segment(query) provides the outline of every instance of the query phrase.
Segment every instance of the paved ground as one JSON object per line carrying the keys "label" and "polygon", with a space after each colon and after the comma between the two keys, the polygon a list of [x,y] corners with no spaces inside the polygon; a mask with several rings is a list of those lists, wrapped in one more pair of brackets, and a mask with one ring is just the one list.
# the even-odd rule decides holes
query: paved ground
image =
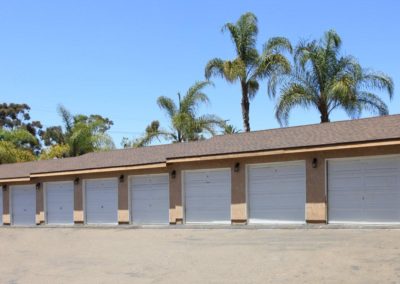
{"label": "paved ground", "polygon": [[235,229],[143,229],[121,228],[4,228],[0,229],[0,283],[171,283],[364,283],[400,283],[400,229]]}

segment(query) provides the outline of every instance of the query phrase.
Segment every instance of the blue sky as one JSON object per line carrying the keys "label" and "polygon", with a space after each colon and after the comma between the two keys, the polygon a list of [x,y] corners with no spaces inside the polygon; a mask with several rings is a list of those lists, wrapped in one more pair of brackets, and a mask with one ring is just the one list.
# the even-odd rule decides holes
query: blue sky
{"label": "blue sky", "polygon": [[[204,79],[204,67],[208,60],[214,57],[229,59],[234,57],[234,49],[228,34],[221,33],[221,26],[227,22],[235,22],[243,12],[251,11],[257,15],[259,22],[259,48],[271,36],[286,36],[295,44],[299,39],[312,39],[321,37],[324,31],[333,28],[341,35],[343,42],[343,52],[357,57],[363,66],[382,71],[391,75],[395,83],[395,99],[390,102],[385,94],[381,94],[389,105],[390,113],[400,113],[400,62],[398,53],[400,49],[400,1],[394,0],[280,1],[255,0],[251,1],[214,0],[190,1],[181,0],[157,1],[99,1],[21,1],[1,1],[0,11],[0,102],[28,103],[31,107],[31,117],[35,120],[41,120],[45,126],[61,124],[55,107],[61,103],[74,113],[97,113],[114,120],[110,133],[118,147],[123,136],[131,137],[139,135],[151,120],[158,119],[166,126],[166,116],[157,108],[156,97],[163,95],[175,97],[177,92],[183,93],[196,81]],[[206,89],[212,104],[200,110],[204,113],[215,113],[242,129],[239,85],[230,85],[221,79],[214,79],[215,86]],[[256,98],[252,101],[250,119],[253,130],[279,127],[274,116],[274,101],[268,98],[264,82]],[[318,112],[298,109],[291,114],[290,125],[319,123]],[[346,120],[345,114],[339,111],[333,114],[332,120]]]}

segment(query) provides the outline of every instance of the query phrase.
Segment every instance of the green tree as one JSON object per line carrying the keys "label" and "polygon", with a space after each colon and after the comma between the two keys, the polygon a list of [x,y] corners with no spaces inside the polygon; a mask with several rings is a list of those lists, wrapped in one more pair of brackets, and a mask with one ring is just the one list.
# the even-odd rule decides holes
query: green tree
{"label": "green tree", "polygon": [[0,128],[11,130],[24,129],[30,133],[36,138],[30,142],[30,147],[32,152],[36,153],[40,152],[41,146],[39,142],[39,137],[42,131],[42,125],[40,121],[32,121],[29,113],[30,109],[29,105],[25,104],[20,104],[12,103],[8,104],[3,102],[0,106]]}
{"label": "green tree", "polygon": [[40,156],[40,159],[43,160],[54,159],[58,159],[66,157],[68,157],[70,152],[70,148],[69,145],[63,144],[55,144],[43,150]]}
{"label": "green tree", "polygon": [[160,108],[165,111],[170,121],[170,126],[168,130],[161,127],[159,121],[155,120],[146,127],[145,134],[141,137],[130,142],[126,139],[123,140],[124,147],[131,147],[129,146],[139,147],[147,145],[151,143],[156,139],[160,140],[164,139],[175,143],[200,140],[205,139],[207,135],[216,135],[216,128],[223,128],[225,122],[217,116],[208,114],[198,116],[198,109],[200,105],[209,103],[209,97],[202,91],[206,86],[210,85],[210,82],[197,82],[189,89],[183,98],[178,92],[178,100],[177,104],[169,97],[162,96],[158,98],[157,103]]}
{"label": "green tree", "polygon": [[95,151],[102,151],[116,148],[111,138],[107,133],[107,132],[113,124],[112,121],[99,115],[92,115],[88,116],[79,114],[77,115],[72,115],[64,106],[59,106],[58,111],[63,121],[64,126],[55,126],[47,128],[42,134],[42,138],[46,146],[51,147],[45,150],[41,158],[54,157],[61,158],[58,156],[66,157],[68,156],[72,157]]}
{"label": "green tree", "polygon": [[11,163],[29,161],[35,160],[35,156],[32,150],[31,146],[38,143],[36,137],[26,130],[21,128],[12,130],[0,128],[0,164],[7,163]]}
{"label": "green tree", "polygon": [[241,102],[242,113],[244,129],[246,132],[250,131],[249,110],[250,112],[250,100],[254,98],[259,88],[259,81],[263,79],[268,79],[268,84],[270,88],[275,84],[277,79],[280,74],[290,73],[290,63],[282,53],[286,51],[292,52],[292,48],[290,43],[286,38],[280,37],[270,38],[263,48],[263,51],[260,55],[256,47],[256,40],[258,32],[257,19],[255,15],[251,13],[244,13],[236,23],[228,23],[223,26],[222,31],[228,31],[235,46],[237,57],[232,60],[223,60],[219,58],[215,58],[209,61],[205,68],[205,77],[208,79],[214,76],[219,76],[231,83],[240,82],[242,95]]}
{"label": "green tree", "polygon": [[[296,46],[294,54],[294,66],[291,73],[287,76],[282,76],[280,95],[276,109],[276,116],[281,125],[287,125],[290,112],[293,108],[299,106],[305,108],[313,107],[319,111],[321,123],[329,122],[332,111],[341,108],[352,118],[359,117],[363,109],[381,115],[388,115],[388,108],[378,95],[372,92],[372,90],[386,91],[391,99],[393,95],[393,81],[388,75],[363,68],[353,56],[340,56],[340,50],[342,43],[341,39],[335,31],[329,30],[320,41],[301,42]],[[275,90],[271,90],[270,95],[275,96]]]}

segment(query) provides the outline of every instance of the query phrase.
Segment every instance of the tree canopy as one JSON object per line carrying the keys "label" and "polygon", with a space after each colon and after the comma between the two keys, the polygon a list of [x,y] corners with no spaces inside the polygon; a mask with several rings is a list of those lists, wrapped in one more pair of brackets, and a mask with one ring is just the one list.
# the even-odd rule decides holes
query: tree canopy
{"label": "tree canopy", "polygon": [[[307,108],[313,107],[319,111],[321,122],[329,122],[331,113],[340,107],[352,118],[358,118],[364,109],[378,115],[385,115],[389,113],[387,105],[374,91],[386,91],[392,99],[394,92],[393,80],[386,74],[363,68],[354,57],[341,55],[342,39],[333,29],[326,32],[322,40],[302,41],[296,46],[294,54],[294,66],[291,73],[282,77],[279,100],[276,109],[276,117],[281,125],[287,125],[290,112],[296,106]],[[270,95],[275,96],[275,90],[271,89]]]}
{"label": "tree canopy", "polygon": [[36,145],[37,141],[36,137],[26,130],[21,128],[17,129],[7,130],[9,129],[0,128],[0,164],[7,163],[22,162],[35,160],[35,156],[32,150],[32,145]]}
{"label": "tree canopy", "polygon": [[111,137],[106,133],[114,123],[111,120],[100,115],[91,115],[87,116],[82,114],[72,115],[64,106],[59,106],[58,110],[63,122],[63,126],[56,126],[48,127],[42,134],[43,141],[49,148],[45,150],[42,157],[45,158],[51,158],[72,157],[95,151],[102,151],[116,148]]}
{"label": "tree canopy", "polygon": [[164,96],[159,97],[157,101],[158,106],[165,112],[170,122],[169,128],[162,128],[157,120],[151,122],[146,128],[143,136],[130,142],[126,139],[122,142],[125,147],[135,146],[139,147],[147,145],[151,143],[156,139],[164,139],[175,143],[193,141],[205,139],[206,135],[215,135],[218,128],[223,128],[225,125],[225,121],[215,115],[210,114],[198,115],[198,108],[203,104],[209,104],[209,97],[202,91],[205,87],[210,85],[211,83],[207,81],[196,82],[186,93],[183,97],[178,93],[178,101],[176,102],[171,98]]}
{"label": "tree canopy", "polygon": [[255,96],[259,89],[260,80],[267,79],[271,85],[275,84],[277,77],[282,74],[286,74],[290,72],[290,63],[283,53],[292,51],[292,47],[288,39],[281,37],[275,37],[270,39],[265,43],[261,55],[257,50],[256,46],[258,31],[258,25],[256,16],[252,13],[244,13],[236,23],[228,23],[223,26],[222,31],[228,31],[235,48],[236,54],[236,58],[229,60],[224,60],[219,58],[215,58],[209,61],[205,68],[205,77],[208,79],[214,76],[218,76],[224,78],[230,83],[240,82],[242,99],[241,104],[244,131],[250,131],[250,102]]}

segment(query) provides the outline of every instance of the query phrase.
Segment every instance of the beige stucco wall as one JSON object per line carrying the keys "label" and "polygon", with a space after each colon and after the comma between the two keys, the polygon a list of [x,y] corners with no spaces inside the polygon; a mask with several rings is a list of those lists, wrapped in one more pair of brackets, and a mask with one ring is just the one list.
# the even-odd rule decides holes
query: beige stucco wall
{"label": "beige stucco wall", "polygon": [[[310,223],[322,223],[327,221],[326,171],[326,163],[327,159],[365,156],[400,154],[400,146],[387,146],[383,147],[378,147],[362,149],[355,149],[295,154],[277,155],[260,157],[232,159],[220,161],[213,161],[191,162],[168,165],[169,171],[176,170],[176,178],[170,182],[170,223],[182,223],[184,212],[182,205],[182,171],[187,170],[215,168],[230,168],[232,173],[231,215],[232,223],[243,223],[247,221],[246,181],[246,165],[254,164],[278,162],[304,160],[306,164],[306,202],[305,206],[306,216],[306,221]],[[240,168],[239,172],[234,172],[234,167],[236,163],[240,163]],[[315,157],[317,160],[317,168],[312,168],[312,162]]]}
{"label": "beige stucco wall", "polygon": [[[143,170],[126,171],[111,173],[80,175],[34,179],[29,184],[41,183],[40,189],[36,192],[37,198],[37,223],[44,223],[44,205],[43,182],[73,180],[79,176],[79,183],[74,185],[74,222],[81,225],[84,221],[83,202],[83,183],[85,179],[117,177],[124,175],[124,182],[119,182],[118,191],[118,220],[120,224],[126,224],[130,222],[129,205],[129,177],[133,175],[170,173],[170,199],[169,219],[171,224],[178,224],[183,222],[184,212],[182,197],[182,175],[185,170],[227,168],[231,169],[231,182],[232,186],[231,201],[231,215],[232,223],[245,223],[247,219],[246,180],[246,165],[263,163],[304,160],[306,164],[306,218],[307,222],[326,222],[327,218],[326,175],[326,160],[332,158],[337,158],[394,154],[400,154],[400,146],[385,146],[372,148],[331,151],[297,154],[293,154],[246,158],[181,163],[173,164],[168,164],[166,168]],[[3,192],[3,221],[5,225],[10,223],[9,189]],[[315,157],[319,165],[314,169],[311,162]],[[238,172],[233,171],[236,163],[241,164]],[[176,177],[172,178],[170,172],[176,171]]]}

